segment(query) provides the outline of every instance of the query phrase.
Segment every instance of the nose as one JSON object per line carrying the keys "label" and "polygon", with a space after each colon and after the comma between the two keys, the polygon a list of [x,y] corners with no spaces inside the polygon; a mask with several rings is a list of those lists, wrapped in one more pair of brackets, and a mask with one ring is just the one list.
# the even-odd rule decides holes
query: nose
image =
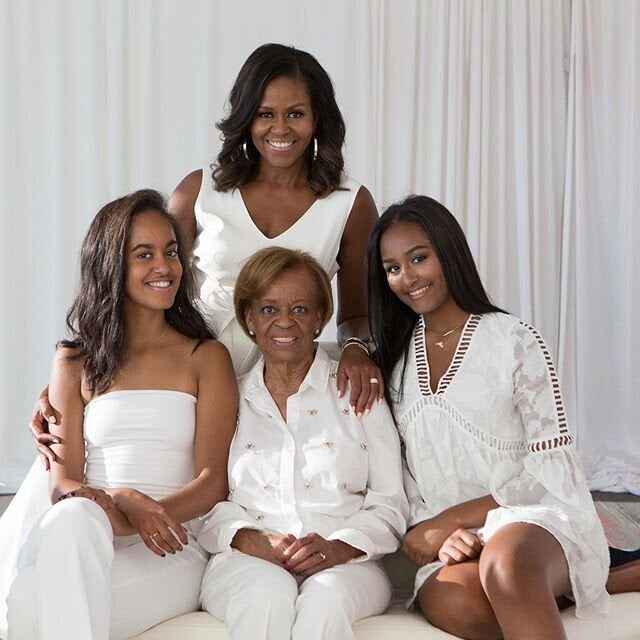
{"label": "nose", "polygon": [[273,132],[279,135],[283,135],[288,132],[289,128],[289,122],[287,119],[286,114],[277,114],[272,121],[271,128]]}
{"label": "nose", "polygon": [[155,257],[153,267],[154,271],[160,274],[166,274],[170,272],[170,267],[169,262],[167,258],[164,254],[162,254]]}
{"label": "nose", "polygon": [[293,323],[293,319],[291,311],[288,307],[281,307],[278,312],[276,320],[276,324],[281,327],[284,328],[290,327]]}
{"label": "nose", "polygon": [[408,265],[402,268],[402,281],[405,287],[409,287],[416,283],[417,277],[411,265]]}

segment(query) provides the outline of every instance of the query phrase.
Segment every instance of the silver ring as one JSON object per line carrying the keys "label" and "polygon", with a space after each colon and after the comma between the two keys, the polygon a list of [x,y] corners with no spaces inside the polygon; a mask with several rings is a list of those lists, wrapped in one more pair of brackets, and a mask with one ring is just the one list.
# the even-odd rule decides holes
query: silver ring
{"label": "silver ring", "polygon": [[323,562],[326,561],[326,557],[328,556],[322,552],[318,552],[318,553],[321,558],[322,563]]}
{"label": "silver ring", "polygon": [[379,384],[379,380],[377,378],[373,377],[369,380],[370,384]]}
{"label": "silver ring", "polygon": [[152,540],[154,538],[156,538],[154,537],[161,535],[159,534],[161,533],[157,532],[151,535]]}

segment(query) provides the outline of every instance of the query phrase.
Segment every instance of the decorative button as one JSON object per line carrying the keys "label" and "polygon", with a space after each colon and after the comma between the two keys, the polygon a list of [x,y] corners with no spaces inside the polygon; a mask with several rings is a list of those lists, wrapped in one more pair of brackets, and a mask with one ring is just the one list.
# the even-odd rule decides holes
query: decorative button
{"label": "decorative button", "polygon": [[346,416],[348,416],[350,414],[350,410],[348,409],[342,409],[342,414]]}
{"label": "decorative button", "polygon": [[333,379],[337,378],[337,372],[333,371],[329,373],[329,377]]}
{"label": "decorative button", "polygon": [[360,446],[363,451],[367,451],[368,450],[368,446],[367,444],[363,442]]}
{"label": "decorative button", "polygon": [[258,521],[262,521],[264,519],[264,515],[260,513],[255,515],[255,520]]}
{"label": "decorative button", "polygon": [[250,450],[254,450],[255,448],[255,444],[251,442],[247,442],[245,445],[245,449]]}
{"label": "decorative button", "polygon": [[335,442],[331,441],[326,441],[323,443],[325,447],[331,450],[333,450],[335,447]]}
{"label": "decorative button", "polygon": [[305,490],[308,490],[312,488],[313,487],[313,483],[309,481],[305,481],[304,486]]}
{"label": "decorative button", "polygon": [[349,486],[348,487],[348,483],[344,482],[340,484],[340,488],[343,490],[348,490]]}
{"label": "decorative button", "polygon": [[315,416],[318,414],[318,410],[316,409],[311,409],[307,411],[307,412],[309,416]]}

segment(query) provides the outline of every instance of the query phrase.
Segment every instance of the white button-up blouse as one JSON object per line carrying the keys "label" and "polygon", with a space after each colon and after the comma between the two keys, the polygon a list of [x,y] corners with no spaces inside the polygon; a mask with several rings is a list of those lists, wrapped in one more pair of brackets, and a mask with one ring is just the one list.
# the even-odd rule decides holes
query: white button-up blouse
{"label": "white button-up blouse", "polygon": [[300,537],[314,531],[328,540],[340,540],[364,552],[357,560],[374,559],[396,550],[405,531],[408,505],[403,488],[399,439],[388,406],[375,404],[368,416],[358,419],[350,408],[348,393],[339,399],[336,384],[337,364],[318,346],[315,359],[298,392],[287,399],[287,421],[283,419],[263,380],[263,360],[259,361],[250,372],[240,379],[240,405],[237,429],[231,446],[228,467],[230,493],[226,502],[219,503],[208,516],[198,539],[201,545],[211,552],[229,551],[231,542],[237,531],[245,528]]}

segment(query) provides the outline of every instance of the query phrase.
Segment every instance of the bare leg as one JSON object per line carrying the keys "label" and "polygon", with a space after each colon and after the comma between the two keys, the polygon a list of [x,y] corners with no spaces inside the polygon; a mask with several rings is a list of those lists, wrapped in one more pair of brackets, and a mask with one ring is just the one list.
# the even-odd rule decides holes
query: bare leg
{"label": "bare leg", "polygon": [[506,640],[515,640],[523,637],[523,629],[526,625],[527,640],[567,640],[556,599],[571,590],[567,562],[559,542],[543,528],[528,523],[514,523],[499,530],[488,542],[482,552],[479,562],[480,579]]}
{"label": "bare leg", "polygon": [[433,625],[449,633],[468,640],[499,640],[502,636],[496,617],[480,582],[478,562],[476,560],[444,567],[425,582],[418,593],[418,603],[427,620]]}
{"label": "bare leg", "polygon": [[624,564],[620,565],[611,569],[607,583],[607,590],[610,594],[614,594],[640,591],[640,559]]}

